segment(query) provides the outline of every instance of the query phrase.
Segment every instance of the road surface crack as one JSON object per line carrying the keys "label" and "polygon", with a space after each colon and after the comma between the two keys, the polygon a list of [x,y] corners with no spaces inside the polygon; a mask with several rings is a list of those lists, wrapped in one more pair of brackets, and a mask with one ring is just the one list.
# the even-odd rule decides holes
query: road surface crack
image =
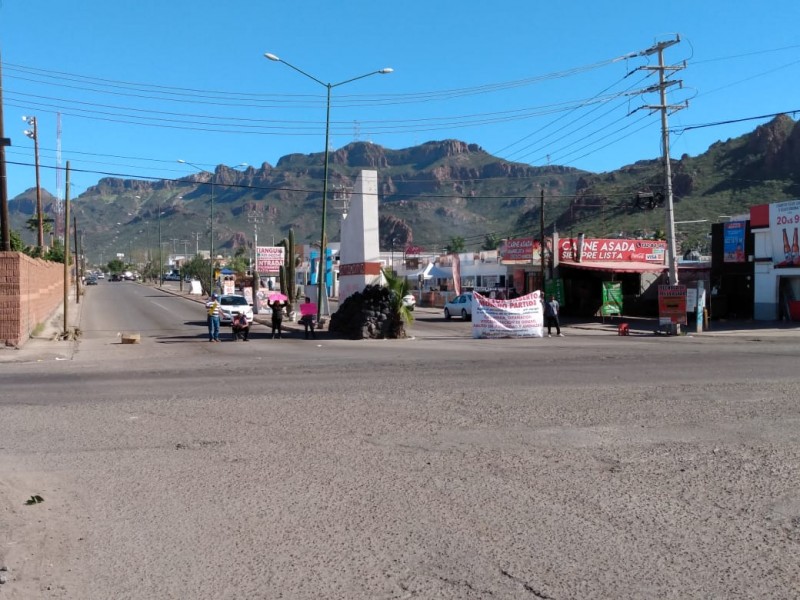
{"label": "road surface crack", "polygon": [[500,569],[500,573],[508,578],[521,585],[526,591],[543,600],[554,600],[554,598],[543,592],[534,588],[530,584],[523,580],[513,575],[504,569]]}

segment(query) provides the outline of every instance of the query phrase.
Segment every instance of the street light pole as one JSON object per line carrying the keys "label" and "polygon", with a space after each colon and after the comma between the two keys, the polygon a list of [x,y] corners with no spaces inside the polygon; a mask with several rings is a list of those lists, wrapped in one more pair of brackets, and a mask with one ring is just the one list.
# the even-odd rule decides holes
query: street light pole
{"label": "street light pole", "polygon": [[161,202],[159,198],[158,203],[158,232],[159,254],[159,287],[163,287],[163,267],[162,244],[161,215]]}
{"label": "street light pole", "polygon": [[321,225],[318,287],[317,310],[317,322],[320,322],[322,307],[323,289],[327,293],[325,282],[326,266],[326,256],[327,242],[326,237],[327,215],[327,204],[329,157],[330,120],[331,98],[331,89],[336,87],[377,74],[388,74],[393,72],[392,68],[385,68],[345,80],[335,84],[326,83],[271,53],[264,53],[265,58],[275,62],[280,62],[310,79],[325,87],[327,92],[326,105],[326,118],[324,164],[324,172]]}
{"label": "street light pole", "polygon": [[38,222],[37,231],[37,244],[41,252],[44,246],[43,220],[41,190],[40,177],[39,158],[38,125],[36,117],[32,116],[31,117],[23,116],[22,120],[26,122],[31,128],[23,133],[34,141],[35,157],[36,199],[37,197],[37,218]]}

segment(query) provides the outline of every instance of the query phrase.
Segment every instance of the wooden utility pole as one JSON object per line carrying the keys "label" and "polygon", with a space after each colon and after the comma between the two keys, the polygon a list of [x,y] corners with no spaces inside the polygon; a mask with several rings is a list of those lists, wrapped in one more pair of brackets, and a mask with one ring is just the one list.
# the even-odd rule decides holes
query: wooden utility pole
{"label": "wooden utility pole", "polygon": [[11,245],[8,200],[5,147],[11,145],[10,139],[4,137],[3,120],[2,70],[2,58],[0,55],[0,250],[5,251],[11,251]]}
{"label": "wooden utility pole", "polygon": [[544,204],[544,191],[542,188],[540,196],[540,258],[541,266],[540,264],[541,280],[542,292],[544,295],[545,287],[546,262],[545,255],[545,227]]}

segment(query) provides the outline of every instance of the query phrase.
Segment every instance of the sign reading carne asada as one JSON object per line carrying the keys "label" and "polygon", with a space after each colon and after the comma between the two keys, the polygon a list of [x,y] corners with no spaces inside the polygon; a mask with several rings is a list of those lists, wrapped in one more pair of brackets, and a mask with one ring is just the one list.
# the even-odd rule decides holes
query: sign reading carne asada
{"label": "sign reading carne asada", "polygon": [[[643,262],[658,264],[665,264],[667,242],[660,240],[633,240],[617,239],[585,238],[582,249],[581,260],[585,262],[594,261]],[[559,260],[572,261],[576,260],[577,239],[560,239],[559,244]]]}

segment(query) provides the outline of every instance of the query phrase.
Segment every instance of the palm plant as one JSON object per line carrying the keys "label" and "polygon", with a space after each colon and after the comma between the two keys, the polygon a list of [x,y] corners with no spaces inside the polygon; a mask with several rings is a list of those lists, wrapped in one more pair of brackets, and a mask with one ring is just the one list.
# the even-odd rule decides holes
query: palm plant
{"label": "palm plant", "polygon": [[404,304],[403,298],[410,293],[409,283],[405,277],[400,277],[390,270],[383,269],[382,273],[386,283],[385,285],[390,292],[390,337],[395,338],[401,338],[405,337],[405,325],[413,323],[413,312]]}

